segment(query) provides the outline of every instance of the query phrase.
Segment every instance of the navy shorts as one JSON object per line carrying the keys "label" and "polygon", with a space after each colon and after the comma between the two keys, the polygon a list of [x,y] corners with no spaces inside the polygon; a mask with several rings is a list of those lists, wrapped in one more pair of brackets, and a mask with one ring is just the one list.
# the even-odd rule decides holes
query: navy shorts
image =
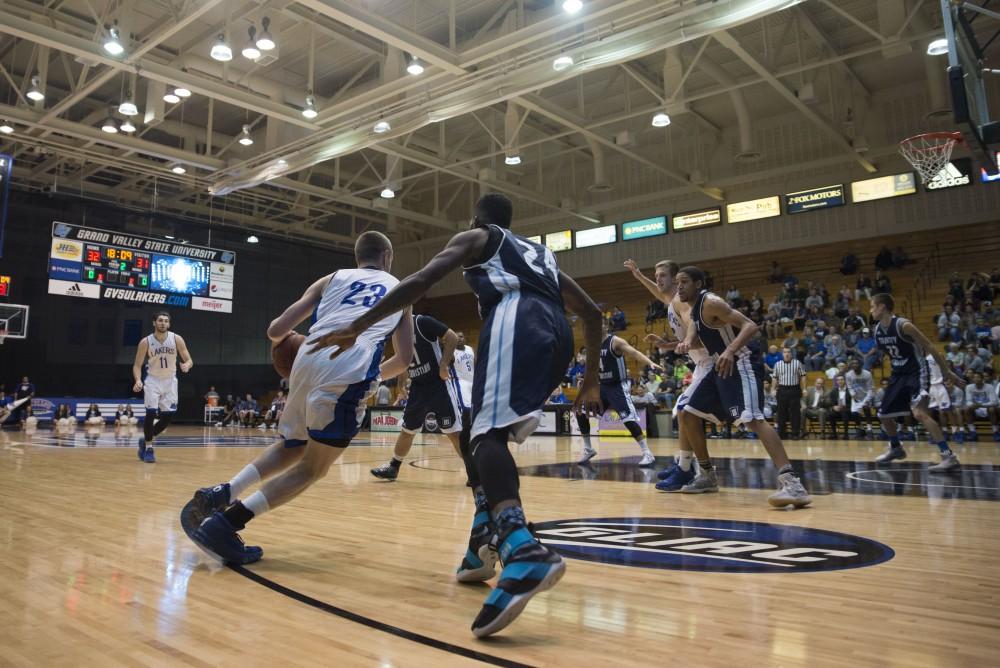
{"label": "navy shorts", "polygon": [[757,363],[745,357],[736,359],[731,375],[725,378],[720,377],[714,367],[709,372],[693,392],[683,410],[720,424],[730,421],[737,425],[756,420],[764,420],[763,368]]}
{"label": "navy shorts", "polygon": [[609,409],[618,414],[619,418],[622,422],[629,421],[637,421],[637,414],[629,392],[628,381],[618,383],[601,383],[600,388],[601,412],[606,413]]}
{"label": "navy shorts", "polygon": [[916,373],[901,375],[891,375],[878,413],[879,417],[891,418],[908,416],[912,414],[912,409],[924,398],[929,396],[929,385],[925,374]]}
{"label": "navy shorts", "polygon": [[410,393],[403,414],[403,431],[410,433],[418,433],[425,425],[429,432],[440,428],[442,433],[460,432],[462,427],[461,412],[454,392],[451,388],[451,384],[442,381],[410,386]]}

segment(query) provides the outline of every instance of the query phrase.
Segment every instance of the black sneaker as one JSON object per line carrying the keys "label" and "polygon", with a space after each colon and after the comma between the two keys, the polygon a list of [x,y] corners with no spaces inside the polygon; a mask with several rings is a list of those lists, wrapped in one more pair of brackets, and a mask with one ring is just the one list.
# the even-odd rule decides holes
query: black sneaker
{"label": "black sneaker", "polygon": [[399,471],[399,467],[388,464],[384,466],[371,469],[371,474],[380,479],[394,481],[397,479]]}

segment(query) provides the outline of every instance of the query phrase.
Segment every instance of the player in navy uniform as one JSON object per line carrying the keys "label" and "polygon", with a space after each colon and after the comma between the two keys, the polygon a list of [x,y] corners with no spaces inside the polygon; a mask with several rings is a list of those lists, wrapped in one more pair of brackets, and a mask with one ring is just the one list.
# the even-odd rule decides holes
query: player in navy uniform
{"label": "player in navy uniform", "polygon": [[452,360],[459,340],[457,334],[442,322],[428,315],[414,315],[413,325],[414,337],[414,353],[407,372],[411,383],[408,401],[403,414],[403,425],[396,442],[392,459],[384,466],[371,469],[371,474],[380,479],[393,481],[397,479],[402,461],[411,449],[414,437],[425,425],[431,430],[438,428],[448,437],[457,453],[461,454],[459,435],[463,428],[458,387]]}
{"label": "player in navy uniform", "polygon": [[[641,427],[638,422],[637,412],[631,397],[630,386],[625,359],[627,357],[655,370],[662,371],[662,367],[656,364],[621,338],[608,333],[606,322],[602,328],[605,336],[600,349],[600,366],[599,371],[601,411],[602,415],[609,410],[614,411],[640,447],[641,457],[638,466],[646,467],[655,465],[655,457],[649,449]],[[584,452],[579,464],[585,464],[598,453],[591,443],[589,417],[583,413],[577,413],[578,425],[584,440]]]}
{"label": "player in navy uniform", "polygon": [[[767,499],[772,506],[781,507],[791,504],[797,508],[810,504],[811,499],[793,470],[780,437],[763,416],[763,370],[756,352],[747,346],[758,330],[757,326],[739,311],[733,309],[721,298],[705,289],[705,274],[697,266],[687,266],[677,273],[677,291],[681,300],[691,305],[690,317],[693,326],[688,329],[687,338],[676,348],[683,355],[698,338],[715,361],[714,366],[692,394],[681,414],[690,438],[698,444],[694,449],[698,453],[705,437],[699,418],[710,420],[720,424],[730,419],[737,425],[742,424],[758,435],[778,471],[779,490]],[[719,490],[712,461],[700,462],[697,477],[680,490],[686,493],[696,493]]]}
{"label": "player in navy uniform", "polygon": [[951,371],[946,360],[913,323],[894,314],[894,298],[889,294],[882,293],[874,296],[871,302],[871,318],[876,324],[874,333],[878,348],[889,356],[892,370],[888,386],[879,408],[879,416],[883,429],[889,437],[889,447],[875,461],[881,464],[903,459],[907,456],[898,436],[896,418],[912,415],[922,423],[940,450],[941,462],[928,468],[930,473],[946,473],[960,467],[959,459],[950,449],[938,423],[934,420],[928,408],[930,400],[930,377],[925,355],[932,355],[944,374],[944,378],[961,387],[965,385],[964,381]]}
{"label": "player in navy uniform", "polygon": [[[144,391],[145,411],[143,436],[138,439],[138,458],[148,463],[155,463],[153,439],[167,428],[176,412],[178,397],[177,368],[186,373],[193,367],[193,361],[183,338],[170,330],[171,321],[169,313],[163,311],[153,314],[154,331],[139,342],[133,366],[134,392]],[[146,372],[145,378],[141,377],[144,364]],[[178,366],[176,360],[179,355],[182,361]]]}
{"label": "player in navy uniform", "polygon": [[587,356],[585,377],[575,404],[596,411],[599,406],[598,368],[602,317],[596,305],[572,279],[560,272],[550,249],[511,233],[512,205],[507,197],[491,192],[478,200],[470,230],[458,234],[420,270],[406,278],[374,308],[347,327],[323,337],[323,344],[349,347],[369,323],[412,304],[453,270],[464,266],[465,279],[476,294],[484,324],[479,339],[473,385],[471,447],[466,459],[476,500],[476,513],[466,561],[475,561],[480,546],[492,538],[483,529],[492,518],[497,523],[500,559],[504,567],[495,590],[491,592],[471,627],[477,638],[493,634],[513,622],[533,595],[551,588],[562,576],[566,567],[560,556],[535,539],[529,529],[520,503],[518,470],[508,447],[508,441],[521,442],[536,428],[546,399],[561,381],[573,353],[573,338],[563,304],[583,320]]}

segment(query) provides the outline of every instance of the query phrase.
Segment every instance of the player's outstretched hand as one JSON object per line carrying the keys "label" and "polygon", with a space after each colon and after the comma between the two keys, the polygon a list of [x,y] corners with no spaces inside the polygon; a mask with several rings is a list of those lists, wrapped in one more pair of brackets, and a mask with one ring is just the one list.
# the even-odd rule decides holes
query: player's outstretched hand
{"label": "player's outstretched hand", "polygon": [[601,414],[601,406],[599,385],[596,383],[584,381],[573,404],[573,408],[574,412],[597,416]]}
{"label": "player's outstretched hand", "polygon": [[133,392],[137,393],[142,391],[143,389],[143,385],[142,381],[136,381],[134,384],[133,388]]}
{"label": "player's outstretched hand", "polygon": [[656,363],[650,364],[650,368],[654,370],[659,372],[663,372],[664,368],[660,365]]}
{"label": "player's outstretched hand", "polygon": [[335,330],[314,339],[307,341],[307,345],[315,345],[312,349],[307,352],[307,354],[313,354],[332,345],[340,347],[330,355],[330,359],[333,359],[345,350],[351,347],[355,344],[358,335],[353,333],[348,329],[342,330]]}
{"label": "player's outstretched hand", "polygon": [[624,261],[623,266],[634,274],[640,273],[640,270],[637,264],[633,259],[629,258]]}
{"label": "player's outstretched hand", "polygon": [[946,378],[950,379],[956,387],[962,388],[964,389],[966,387],[967,383],[962,377],[948,370]]}
{"label": "player's outstretched hand", "polygon": [[674,352],[678,354],[683,355],[688,353],[691,347],[686,341],[678,342],[674,348]]}

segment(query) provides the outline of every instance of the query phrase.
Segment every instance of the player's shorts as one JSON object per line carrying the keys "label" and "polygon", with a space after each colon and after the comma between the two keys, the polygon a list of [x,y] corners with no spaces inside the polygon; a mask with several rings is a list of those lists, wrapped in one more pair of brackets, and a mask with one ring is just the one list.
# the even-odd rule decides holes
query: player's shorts
{"label": "player's shorts", "polygon": [[506,294],[488,316],[481,331],[476,356],[472,395],[472,439],[496,428],[510,427],[510,438],[520,444],[537,427],[544,405],[554,389],[561,383],[573,354],[573,334],[562,307],[526,293],[512,292]]}
{"label": "player's shorts", "polygon": [[462,430],[461,408],[456,393],[456,385],[450,380],[416,385],[411,385],[407,404],[404,409],[402,431],[409,434],[417,433],[425,426],[429,432],[439,428],[442,433],[456,433]]}
{"label": "player's shorts", "polygon": [[921,373],[913,373],[904,375],[891,375],[877,416],[888,418],[903,417],[911,415],[913,409],[920,401],[929,396],[929,386],[926,375]]}
{"label": "player's shorts", "polygon": [[930,384],[929,391],[929,395],[930,399],[929,408],[941,410],[949,410],[951,407],[950,395],[946,387],[942,383]]}
{"label": "player's shorts", "polygon": [[628,380],[618,383],[601,383],[599,388],[600,394],[601,412],[605,413],[610,410],[615,412],[621,422],[631,421],[635,422],[639,419],[632,400]]}
{"label": "player's shorts", "polygon": [[[383,346],[379,344],[360,372],[354,360],[338,357],[331,361],[326,353],[306,354],[309,346],[301,346],[294,362],[289,380],[290,389],[279,426],[285,447],[296,447],[304,445],[311,439],[321,443],[343,447],[357,434],[364,419],[367,399],[376,391],[379,362],[382,358]],[[347,382],[344,378],[356,378],[360,375],[363,379],[357,382]]]}
{"label": "player's shorts", "polygon": [[702,360],[697,363],[693,372],[691,383],[685,389],[675,403],[672,414],[675,418],[688,402],[700,384],[713,368],[713,361],[710,357]]}
{"label": "player's shorts", "polygon": [[144,402],[147,412],[151,410],[157,410],[165,412],[173,412],[177,410],[178,392],[178,382],[176,376],[167,377],[147,376],[143,382]]}
{"label": "player's shorts", "polygon": [[713,366],[691,395],[683,410],[719,424],[731,421],[736,425],[756,420],[764,420],[763,368],[748,357],[737,357],[731,375],[725,378],[720,377]]}

